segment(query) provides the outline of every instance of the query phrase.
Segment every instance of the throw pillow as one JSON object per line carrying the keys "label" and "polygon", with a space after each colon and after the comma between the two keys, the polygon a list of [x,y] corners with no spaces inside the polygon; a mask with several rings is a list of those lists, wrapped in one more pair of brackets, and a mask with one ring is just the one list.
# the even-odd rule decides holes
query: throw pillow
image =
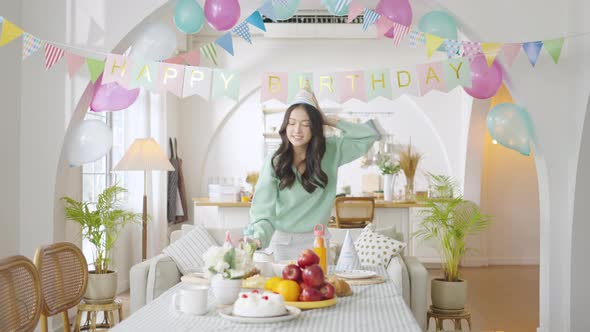
{"label": "throw pillow", "polygon": [[371,225],[367,225],[363,230],[355,243],[355,247],[359,257],[362,266],[379,266],[387,268],[391,259],[402,252],[406,245],[405,243],[398,241],[386,236],[377,233],[372,229]]}
{"label": "throw pillow", "polygon": [[199,225],[178,240],[171,244],[163,250],[164,253],[172,258],[183,275],[196,271],[202,271],[204,261],[202,257],[209,247],[217,245],[214,240],[209,234],[205,228]]}

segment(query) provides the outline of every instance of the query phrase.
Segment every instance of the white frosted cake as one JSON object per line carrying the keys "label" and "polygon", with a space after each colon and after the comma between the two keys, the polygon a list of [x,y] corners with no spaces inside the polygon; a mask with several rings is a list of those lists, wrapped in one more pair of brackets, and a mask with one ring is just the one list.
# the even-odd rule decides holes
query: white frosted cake
{"label": "white frosted cake", "polygon": [[268,317],[279,316],[287,314],[287,311],[283,297],[281,295],[269,292],[261,293],[254,289],[253,291],[240,293],[238,300],[237,299],[233,306],[233,314],[237,316],[250,317]]}

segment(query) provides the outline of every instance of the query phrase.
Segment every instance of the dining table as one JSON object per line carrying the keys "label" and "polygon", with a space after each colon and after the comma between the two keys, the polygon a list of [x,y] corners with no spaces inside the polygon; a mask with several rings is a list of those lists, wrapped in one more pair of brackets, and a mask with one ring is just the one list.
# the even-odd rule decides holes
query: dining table
{"label": "dining table", "polygon": [[184,287],[191,286],[186,282],[181,282],[170,289],[116,325],[111,331],[117,332],[126,331],[184,331],[188,332],[207,331],[238,331],[247,332],[262,331],[266,332],[277,331],[298,331],[313,332],[317,331],[328,332],[356,331],[367,332],[375,331],[400,332],[417,332],[421,331],[410,309],[405,303],[397,285],[392,280],[388,279],[385,269],[378,267],[366,268],[373,271],[386,280],[382,283],[365,285],[351,285],[353,292],[351,296],[337,298],[337,303],[329,307],[301,311],[299,315],[293,319],[287,321],[268,323],[245,323],[232,321],[219,314],[223,307],[218,305],[210,289],[208,297],[208,312],[203,315],[194,315],[185,313],[178,310],[173,303],[174,294]]}

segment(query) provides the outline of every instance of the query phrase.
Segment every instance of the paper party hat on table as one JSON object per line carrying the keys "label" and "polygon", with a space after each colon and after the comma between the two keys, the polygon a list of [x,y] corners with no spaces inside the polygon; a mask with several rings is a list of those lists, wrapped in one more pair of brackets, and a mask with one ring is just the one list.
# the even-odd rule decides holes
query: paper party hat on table
{"label": "paper party hat on table", "polygon": [[343,271],[359,269],[361,268],[361,264],[351,236],[349,231],[347,231],[345,238],[339,258],[336,267],[336,271]]}

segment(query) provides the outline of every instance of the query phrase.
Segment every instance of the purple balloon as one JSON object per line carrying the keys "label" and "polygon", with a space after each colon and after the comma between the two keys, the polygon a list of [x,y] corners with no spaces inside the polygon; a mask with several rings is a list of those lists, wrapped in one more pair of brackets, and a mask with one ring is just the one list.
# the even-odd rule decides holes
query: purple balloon
{"label": "purple balloon", "polygon": [[[408,0],[380,0],[376,8],[376,12],[381,15],[383,15],[392,21],[405,26],[410,26],[412,22],[412,9]],[[393,28],[385,33],[385,36],[389,38],[393,38]]]}
{"label": "purple balloon", "polygon": [[219,31],[225,31],[231,29],[236,24],[240,17],[240,6],[237,0],[205,0],[204,10],[205,16],[209,24],[215,29]]}
{"label": "purple balloon", "polygon": [[91,110],[95,112],[114,111],[125,109],[132,105],[138,97],[140,90],[139,88],[131,90],[127,90],[114,81],[103,85],[102,82],[102,73],[98,78],[94,85],[93,97],[90,106]]}
{"label": "purple balloon", "polygon": [[495,95],[502,82],[503,77],[502,74],[502,69],[498,62],[494,61],[492,66],[488,66],[485,56],[481,54],[471,61],[472,88],[463,87],[468,94],[478,99],[486,99]]}

